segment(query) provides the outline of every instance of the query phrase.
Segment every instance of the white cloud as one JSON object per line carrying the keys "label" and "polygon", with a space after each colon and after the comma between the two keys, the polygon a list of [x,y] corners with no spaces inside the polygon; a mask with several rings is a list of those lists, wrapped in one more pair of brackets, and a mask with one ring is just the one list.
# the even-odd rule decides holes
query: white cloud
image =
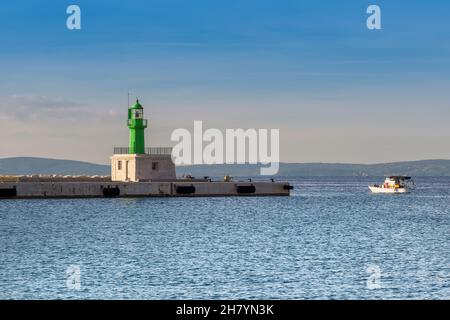
{"label": "white cloud", "polygon": [[41,95],[23,94],[14,94],[12,95],[0,97],[0,117],[21,122],[39,121],[48,122],[52,122],[56,120],[67,121],[76,121],[94,119],[107,116],[113,118],[118,115],[112,110],[97,106],[94,108],[84,102],[80,102],[57,97],[53,97]]}

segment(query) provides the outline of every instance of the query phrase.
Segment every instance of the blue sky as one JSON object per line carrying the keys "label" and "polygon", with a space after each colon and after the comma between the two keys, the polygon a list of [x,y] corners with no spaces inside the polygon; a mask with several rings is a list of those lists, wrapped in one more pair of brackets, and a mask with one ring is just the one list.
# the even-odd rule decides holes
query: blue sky
{"label": "blue sky", "polygon": [[[85,160],[106,164],[113,146],[127,145],[126,111],[127,92],[140,97],[152,127],[147,132],[148,144],[161,146],[170,144],[170,134],[174,128],[192,128],[193,120],[204,120],[204,127],[233,128],[280,128],[281,160],[289,162],[373,162],[438,158],[450,158],[450,20],[450,2],[446,1],[279,1],[250,0],[146,1],[41,1],[4,2],[0,7],[0,135],[9,137],[0,143],[0,156],[38,156]],[[71,4],[80,5],[82,12],[82,30],[70,31],[66,28],[66,7]],[[382,30],[371,31],[366,28],[366,8],[371,4],[380,5],[382,12]]]}

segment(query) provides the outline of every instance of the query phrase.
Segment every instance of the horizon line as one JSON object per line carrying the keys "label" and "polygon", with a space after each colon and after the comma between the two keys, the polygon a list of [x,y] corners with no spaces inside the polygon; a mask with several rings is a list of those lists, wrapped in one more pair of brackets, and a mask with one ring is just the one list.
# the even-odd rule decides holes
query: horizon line
{"label": "horizon line", "polygon": [[[338,165],[362,165],[364,166],[381,165],[400,163],[404,163],[432,161],[450,161],[450,159],[436,158],[426,158],[428,159],[408,160],[390,161],[386,162],[364,163],[342,162],[324,162],[320,161],[314,162],[286,162],[280,161],[279,164],[315,164]],[[69,159],[59,158],[46,157],[30,156],[13,156],[11,157],[0,157],[0,160],[15,159],[21,158],[28,159],[40,159],[44,160],[67,161],[71,161],[84,163],[88,164],[104,166],[108,166],[109,164],[96,163],[90,161]],[[247,162],[245,163],[233,163],[202,164],[180,165],[175,167],[185,167],[205,165],[205,166],[224,165],[264,165],[260,163],[252,164]]]}

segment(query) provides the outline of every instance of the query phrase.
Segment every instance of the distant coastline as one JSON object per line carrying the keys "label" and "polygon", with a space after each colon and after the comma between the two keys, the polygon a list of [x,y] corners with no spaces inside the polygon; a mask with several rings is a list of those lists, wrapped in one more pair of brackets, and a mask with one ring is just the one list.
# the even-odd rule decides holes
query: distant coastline
{"label": "distant coastline", "polygon": [[[422,176],[446,176],[450,177],[450,160],[421,160],[417,161],[409,161],[388,163],[372,164],[351,164],[329,163],[280,163],[280,169],[277,176],[283,176],[287,177],[292,176],[318,177],[323,176],[376,176],[401,175],[409,175],[417,177]],[[79,161],[29,157],[16,157],[14,158],[4,158],[0,159],[0,175],[60,174],[65,175],[110,175],[110,166]],[[206,176],[219,177],[227,174],[235,176],[259,176],[259,171],[260,165],[239,164],[237,165],[201,165],[177,167],[177,175],[190,174],[197,177]]]}

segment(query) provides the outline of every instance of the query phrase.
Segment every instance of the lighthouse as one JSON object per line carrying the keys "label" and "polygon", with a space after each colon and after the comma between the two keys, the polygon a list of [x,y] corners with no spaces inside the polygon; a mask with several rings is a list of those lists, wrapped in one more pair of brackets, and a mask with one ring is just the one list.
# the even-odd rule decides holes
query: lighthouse
{"label": "lighthouse", "polygon": [[147,120],[143,118],[144,116],[143,108],[138,99],[133,105],[128,108],[128,119],[127,123],[129,130],[129,145],[128,154],[145,154],[145,138],[144,131],[147,126]]}
{"label": "lighthouse", "polygon": [[127,124],[129,131],[129,143],[128,148],[122,147],[118,147],[114,148],[114,154],[111,158],[111,181],[136,182],[161,181],[172,181],[176,179],[176,175],[175,166],[171,158],[172,147],[145,147],[145,131],[148,123],[144,116],[144,110],[138,99],[134,104],[128,107]]}

